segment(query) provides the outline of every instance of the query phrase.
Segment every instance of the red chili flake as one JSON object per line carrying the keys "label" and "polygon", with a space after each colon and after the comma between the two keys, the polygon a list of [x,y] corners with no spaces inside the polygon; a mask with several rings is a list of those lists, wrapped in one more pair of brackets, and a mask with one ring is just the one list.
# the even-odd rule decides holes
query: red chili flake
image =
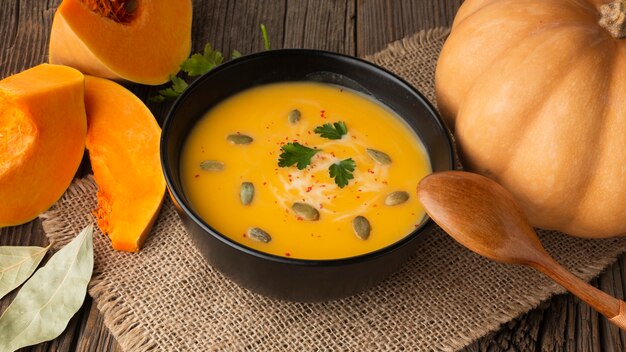
{"label": "red chili flake", "polygon": [[419,227],[419,224],[415,224],[414,227],[417,228]]}
{"label": "red chili flake", "polygon": [[367,169],[367,172],[371,174],[374,174],[374,171],[370,169]]}
{"label": "red chili flake", "polygon": [[360,199],[360,196],[355,197],[358,199]]}
{"label": "red chili flake", "polygon": [[264,187],[266,184],[267,186],[267,182],[263,182]]}
{"label": "red chili flake", "polygon": [[358,192],[362,192],[362,189],[358,189]]}
{"label": "red chili flake", "polygon": [[386,185],[388,185],[388,182],[386,181],[381,182]]}
{"label": "red chili flake", "polygon": [[291,255],[288,251],[287,253],[286,251],[285,256],[290,257]]}
{"label": "red chili flake", "polygon": [[296,143],[297,141],[298,143],[298,139],[293,139],[292,142]]}
{"label": "red chili flake", "polygon": [[248,234],[244,233],[242,235],[244,238],[248,236],[246,235]]}
{"label": "red chili flake", "polygon": [[195,174],[194,177],[197,178],[201,176],[199,174]]}
{"label": "red chili flake", "polygon": [[307,132],[310,136],[312,134],[311,131],[307,131]]}
{"label": "red chili flake", "polygon": [[357,137],[353,135],[351,135],[351,138],[356,139],[357,139]]}
{"label": "red chili flake", "polygon": [[325,110],[321,110],[320,113],[320,117],[322,118],[326,118],[325,114]]}
{"label": "red chili flake", "polygon": [[312,189],[312,187],[310,186],[306,188],[306,191],[307,193],[311,191]]}
{"label": "red chili flake", "polygon": [[319,208],[322,209],[324,208],[323,204],[320,203]]}
{"label": "red chili flake", "polygon": [[304,219],[301,217],[297,217],[298,222],[299,221],[302,221]]}

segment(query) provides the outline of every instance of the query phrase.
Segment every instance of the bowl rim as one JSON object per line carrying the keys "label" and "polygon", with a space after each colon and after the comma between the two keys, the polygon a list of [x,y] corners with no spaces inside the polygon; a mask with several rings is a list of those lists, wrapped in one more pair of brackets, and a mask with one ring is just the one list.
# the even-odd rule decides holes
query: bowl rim
{"label": "bowl rim", "polygon": [[337,266],[348,265],[371,260],[394,252],[408,243],[432,226],[434,222],[426,213],[418,227],[399,240],[379,249],[370,252],[348,257],[324,259],[309,259],[288,257],[271,254],[249,247],[226,236],[203,220],[181,196],[175,187],[172,178],[168,171],[169,159],[166,150],[174,114],[194,90],[204,82],[220,72],[255,59],[280,55],[310,55],[350,61],[354,64],[365,66],[369,70],[379,71],[419,98],[421,104],[427,109],[437,126],[445,134],[445,143],[448,148],[448,163],[451,171],[456,168],[455,159],[455,146],[448,130],[436,110],[424,95],[405,80],[388,70],[373,63],[360,58],[344,54],[315,49],[288,48],[268,50],[236,58],[218,66],[207,73],[194,80],[174,102],[168,111],[162,125],[162,131],[160,141],[160,155],[162,171],[166,182],[168,192],[174,201],[191,220],[205,232],[230,247],[249,255],[277,263],[304,266]]}

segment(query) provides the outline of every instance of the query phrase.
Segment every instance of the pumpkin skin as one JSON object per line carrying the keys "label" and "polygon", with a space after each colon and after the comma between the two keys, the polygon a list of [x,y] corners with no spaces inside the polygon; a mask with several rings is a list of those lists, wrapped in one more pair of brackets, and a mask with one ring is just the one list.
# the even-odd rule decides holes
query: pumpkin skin
{"label": "pumpkin skin", "polygon": [[49,62],[75,67],[83,73],[116,80],[125,80],[148,85],[158,85],[167,82],[170,75],[178,73],[180,63],[188,57],[191,46],[192,0],[136,0],[136,7],[125,22],[118,22],[91,9],[86,3],[107,3],[107,0],[64,0],[58,8],[55,14],[50,36],[49,55]]}
{"label": "pumpkin skin", "polygon": [[[617,37],[599,24],[601,1],[581,0],[468,0],[461,7],[442,51],[436,71],[436,90],[439,108],[448,126],[455,131],[461,158],[466,168],[493,178],[513,193],[534,226],[558,230],[580,237],[606,237],[626,235],[626,39]],[[624,33],[624,1],[616,3],[623,16],[617,32]]]}
{"label": "pumpkin skin", "polygon": [[161,130],[149,109],[132,93],[115,82],[95,77],[85,76],[85,105],[87,113],[88,127],[86,144],[95,179],[98,186],[98,207],[95,212],[99,228],[111,239],[112,247],[117,250],[135,252],[140,249],[158,215],[165,192],[165,182],[160,163],[159,146]]}
{"label": "pumpkin skin", "polygon": [[70,184],[81,162],[84,152],[87,126],[84,103],[84,76],[78,71],[69,67],[55,65],[43,64],[4,79],[0,83],[0,227],[18,225],[28,222],[47,209],[60,198]]}

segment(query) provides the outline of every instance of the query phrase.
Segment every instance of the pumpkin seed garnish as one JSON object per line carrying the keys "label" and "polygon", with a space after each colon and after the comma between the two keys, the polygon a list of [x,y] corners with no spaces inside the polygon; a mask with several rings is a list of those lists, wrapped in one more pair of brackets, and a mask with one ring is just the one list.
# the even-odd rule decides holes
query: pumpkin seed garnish
{"label": "pumpkin seed garnish", "polygon": [[206,160],[200,163],[200,168],[205,171],[220,171],[224,170],[224,163],[220,161],[214,160]]}
{"label": "pumpkin seed garnish", "polygon": [[252,201],[253,200],[255,191],[253,183],[249,182],[244,182],[241,184],[240,191],[240,200],[243,205],[249,205]]}
{"label": "pumpkin seed garnish", "polygon": [[292,210],[300,217],[305,220],[311,221],[315,221],[319,220],[319,211],[315,208],[307,203],[295,202],[292,206]]}
{"label": "pumpkin seed garnish", "polygon": [[355,233],[358,238],[362,240],[367,240],[369,237],[371,229],[371,226],[368,220],[363,216],[358,216],[353,219],[352,224]]}
{"label": "pumpkin seed garnish", "polygon": [[220,161],[212,160],[206,160],[202,162],[201,161],[200,166],[202,170],[207,171],[213,172],[220,171],[224,169],[224,163]]}
{"label": "pumpkin seed garnish", "polygon": [[391,193],[386,197],[384,201],[385,205],[389,206],[393,206],[401,204],[406,202],[409,198],[409,193],[404,191],[396,191]]}
{"label": "pumpkin seed garnish", "polygon": [[301,117],[301,112],[297,109],[293,109],[288,115],[288,120],[290,124],[295,124],[299,122]]}
{"label": "pumpkin seed garnish", "polygon": [[265,231],[259,228],[255,227],[250,227],[247,232],[247,236],[252,239],[263,243],[269,243],[271,240],[271,236]]}
{"label": "pumpkin seed garnish", "polygon": [[388,165],[392,163],[392,161],[388,154],[385,153],[374,149],[368,148],[367,147],[366,151],[368,155],[369,156],[376,162],[382,165]]}
{"label": "pumpkin seed garnish", "polygon": [[230,134],[227,136],[227,140],[233,144],[241,145],[245,145],[249,144],[253,142],[253,138],[247,135],[238,133],[236,134]]}

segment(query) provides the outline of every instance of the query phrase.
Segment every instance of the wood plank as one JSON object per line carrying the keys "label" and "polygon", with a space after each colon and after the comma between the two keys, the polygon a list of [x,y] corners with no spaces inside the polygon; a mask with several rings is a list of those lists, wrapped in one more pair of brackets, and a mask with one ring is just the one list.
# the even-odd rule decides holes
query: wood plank
{"label": "wood plank", "polygon": [[[382,49],[390,42],[411,34],[421,29],[450,24],[462,0],[289,0],[282,1],[260,0],[194,0],[193,51],[200,51],[207,42],[226,53],[236,49],[245,54],[264,50],[258,25],[263,22],[268,28],[273,47],[297,47],[314,48],[361,56],[371,54]],[[571,295],[561,295],[554,298],[466,348],[464,351],[529,351],[625,351],[626,335]],[[1,0],[0,5],[0,34],[4,39],[0,43],[0,75],[4,77],[45,61],[47,57],[48,34],[54,11],[60,0],[39,0],[35,1]],[[121,351],[119,346],[105,326],[97,309],[88,298],[80,312],[71,320],[66,331],[58,339],[23,350],[32,351]],[[46,240],[38,220],[18,227],[0,229],[0,245],[46,245]],[[621,298],[626,290],[626,256],[623,257],[596,281],[600,288]],[[160,87],[128,85],[131,90],[144,100],[155,94]],[[162,121],[170,104],[148,104],[158,120]],[[16,293],[12,292],[7,299],[0,300],[0,312],[5,309]]]}
{"label": "wood plank", "polygon": [[358,56],[370,55],[385,48],[389,43],[424,29],[450,25],[461,3],[461,0],[422,0],[418,1],[412,0],[357,0],[357,19],[356,23],[357,31],[356,52]]}
{"label": "wood plank", "polygon": [[331,1],[297,0],[287,2],[287,13],[285,17],[284,30],[285,34],[281,47],[286,48],[303,48],[318,49],[351,55],[355,55],[355,1]]}

